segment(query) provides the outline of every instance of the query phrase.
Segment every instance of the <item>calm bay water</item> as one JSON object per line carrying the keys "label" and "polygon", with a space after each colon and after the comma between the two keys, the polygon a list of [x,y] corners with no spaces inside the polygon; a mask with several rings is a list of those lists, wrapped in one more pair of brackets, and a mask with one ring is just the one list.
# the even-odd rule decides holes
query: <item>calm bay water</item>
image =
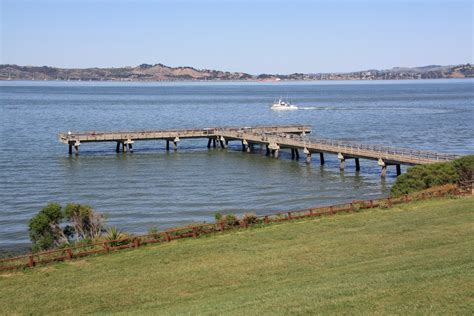
{"label": "calm bay water", "polygon": [[[374,198],[387,195],[395,177],[395,171],[390,169],[386,180],[380,178],[380,171],[375,161],[361,161],[361,171],[356,173],[352,162],[348,161],[345,172],[340,173],[336,156],[326,156],[326,166],[320,167],[316,156],[311,165],[291,160],[287,152],[278,160],[266,157],[261,153],[242,153],[236,143],[227,150],[206,148],[206,140],[180,141],[178,152],[164,152],[164,142],[136,142],[134,154],[115,154],[115,143],[82,144],[80,156],[68,156],[66,146],[57,141],[58,131],[103,130],[127,130],[287,124],[311,124],[314,136],[462,154],[474,153],[474,80],[461,80],[372,82],[270,83],[132,83],[0,82],[1,133],[0,252],[28,247],[27,221],[48,202],[74,202],[90,204],[108,216],[108,223],[129,232],[142,233],[151,227],[163,228],[193,222],[211,221],[216,211],[240,213],[247,211],[259,213],[302,208],[363,198]],[[287,97],[301,109],[284,113],[272,112],[268,107],[279,96]]]}

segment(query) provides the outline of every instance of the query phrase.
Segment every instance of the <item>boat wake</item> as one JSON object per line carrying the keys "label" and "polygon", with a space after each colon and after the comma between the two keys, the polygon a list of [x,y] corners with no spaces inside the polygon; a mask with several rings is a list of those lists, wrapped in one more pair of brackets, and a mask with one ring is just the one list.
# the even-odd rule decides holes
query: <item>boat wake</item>
{"label": "boat wake", "polygon": [[333,107],[303,107],[299,106],[298,109],[303,110],[337,110],[337,108]]}

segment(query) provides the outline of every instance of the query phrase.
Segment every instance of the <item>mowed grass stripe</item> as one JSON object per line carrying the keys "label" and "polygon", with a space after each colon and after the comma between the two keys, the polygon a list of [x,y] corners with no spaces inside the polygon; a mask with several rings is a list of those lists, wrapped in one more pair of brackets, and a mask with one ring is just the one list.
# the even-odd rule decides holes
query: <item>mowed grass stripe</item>
{"label": "mowed grass stripe", "polygon": [[307,314],[322,313],[379,314],[384,313],[409,314],[471,314],[474,310],[473,300],[474,198],[451,199],[416,202],[389,209],[377,209],[316,219],[307,219],[215,235],[194,240],[184,240],[101,256],[88,258],[0,276],[0,311],[5,314],[139,313],[154,314]]}

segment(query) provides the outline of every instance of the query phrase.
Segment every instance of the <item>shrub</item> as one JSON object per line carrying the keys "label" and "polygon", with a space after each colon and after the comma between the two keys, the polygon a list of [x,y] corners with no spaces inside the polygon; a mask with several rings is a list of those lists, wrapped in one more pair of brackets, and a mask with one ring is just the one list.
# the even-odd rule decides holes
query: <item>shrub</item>
{"label": "shrub", "polygon": [[159,239],[160,237],[159,231],[157,227],[152,227],[148,229],[148,235],[150,235],[155,239]]}
{"label": "shrub", "polygon": [[447,162],[449,163],[440,163],[425,165],[420,165],[409,168],[406,174],[400,175],[395,183],[391,188],[391,192],[394,197],[397,197],[402,195],[424,190],[431,187],[451,183],[455,183],[459,181],[459,175],[453,163]]}
{"label": "shrub", "polygon": [[454,167],[458,173],[460,182],[465,182],[474,180],[474,155],[467,155],[469,156],[465,156],[458,159],[453,162]]}
{"label": "shrub", "polygon": [[239,225],[239,222],[237,218],[234,214],[226,214],[223,219],[229,227],[230,226],[235,226]]}
{"label": "shrub", "polygon": [[64,243],[68,243],[71,232],[71,227],[62,228],[61,225],[64,215],[59,204],[55,203],[49,203],[47,206],[40,210],[38,214],[29,221],[29,235],[33,245],[33,251],[46,250],[53,247],[57,247]]}
{"label": "shrub", "polygon": [[254,224],[258,223],[258,217],[253,213],[245,213],[242,218],[243,220],[247,222],[247,224]]}
{"label": "shrub", "polygon": [[220,212],[216,212],[214,216],[216,221],[220,221],[221,220],[223,216]]}
{"label": "shrub", "polygon": [[98,237],[105,231],[104,226],[105,217],[101,214],[94,211],[92,207],[88,205],[83,205],[74,203],[70,203],[65,206],[64,212],[65,218],[73,225],[74,229],[74,233],[76,240],[87,239],[93,239]]}
{"label": "shrub", "polygon": [[124,233],[115,226],[112,226],[107,229],[105,239],[109,241],[111,241],[110,244],[112,246],[118,246],[124,244],[128,242],[127,240],[123,241],[122,240],[128,237],[128,235]]}
{"label": "shrub", "polygon": [[97,239],[104,231],[103,224],[105,220],[104,216],[94,211],[90,206],[78,204],[70,203],[63,209],[59,203],[50,203],[29,221],[29,235],[33,245],[33,251],[45,250],[71,244],[71,238],[75,238],[75,242],[77,242]]}

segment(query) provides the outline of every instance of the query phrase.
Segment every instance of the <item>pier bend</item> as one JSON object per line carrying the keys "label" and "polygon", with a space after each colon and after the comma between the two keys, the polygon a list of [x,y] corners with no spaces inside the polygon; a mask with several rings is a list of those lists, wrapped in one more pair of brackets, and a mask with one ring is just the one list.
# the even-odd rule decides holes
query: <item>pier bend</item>
{"label": "pier bend", "polygon": [[300,125],[284,125],[280,126],[227,127],[136,131],[59,133],[59,142],[69,145],[69,154],[73,154],[73,148],[77,156],[81,144],[89,142],[116,142],[115,152],[133,152],[134,141],[157,140],[166,140],[166,150],[170,151],[170,143],[173,142],[173,150],[177,150],[179,141],[183,139],[194,139],[199,138],[208,139],[207,148],[216,147],[227,148],[230,141],[240,141],[243,151],[252,152],[257,145],[266,149],[266,155],[278,159],[280,150],[287,149],[291,150],[292,159],[299,159],[301,150],[307,163],[311,163],[313,154],[319,154],[319,163],[324,166],[324,154],[335,154],[340,162],[340,170],[344,170],[346,160],[354,160],[356,171],[360,171],[359,159],[375,160],[381,168],[381,176],[385,177],[388,166],[395,166],[397,175],[401,175],[401,165],[416,165],[450,161],[459,157],[455,155],[426,151],[356,143],[352,142],[326,139],[321,139],[307,136],[311,131],[310,126]]}

